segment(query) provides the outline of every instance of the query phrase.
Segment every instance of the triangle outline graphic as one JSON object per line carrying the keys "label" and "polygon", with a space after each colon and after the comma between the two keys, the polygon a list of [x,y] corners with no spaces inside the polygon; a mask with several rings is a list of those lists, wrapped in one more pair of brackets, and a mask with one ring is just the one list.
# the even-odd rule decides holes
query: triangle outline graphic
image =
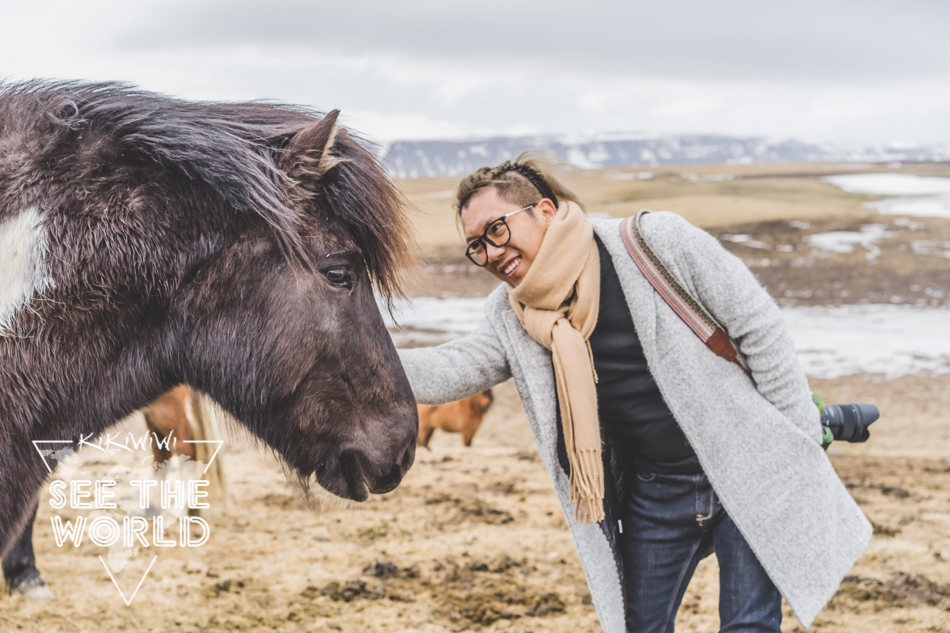
{"label": "triangle outline graphic", "polygon": [[69,444],[73,444],[73,440],[33,440],[32,443],[40,456],[49,473],[52,475],[53,471],[46,458],[55,451],[50,450],[45,456],[44,454],[38,445],[38,443],[50,443]]}
{"label": "triangle outline graphic", "polygon": [[223,445],[224,440],[185,440],[181,443],[189,443],[193,444],[198,443],[214,443],[218,445],[210,460],[205,466],[201,474],[205,474],[210,466],[213,462]]}
{"label": "triangle outline graphic", "polygon": [[102,563],[112,581],[127,607],[129,606],[137,593],[158,557],[156,554],[153,558],[138,584],[130,597],[127,599],[115,579],[108,565],[100,554],[98,557]]}

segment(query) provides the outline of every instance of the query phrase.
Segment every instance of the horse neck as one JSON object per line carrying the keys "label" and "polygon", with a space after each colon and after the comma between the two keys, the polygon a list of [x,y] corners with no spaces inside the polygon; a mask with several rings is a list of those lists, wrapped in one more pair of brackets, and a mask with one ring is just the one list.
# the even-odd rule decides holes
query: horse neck
{"label": "horse neck", "polygon": [[137,409],[143,407],[173,384],[164,386],[159,361],[144,347],[111,345],[94,340],[66,348],[33,339],[14,339],[0,337],[0,443],[13,438],[17,441],[91,439]]}

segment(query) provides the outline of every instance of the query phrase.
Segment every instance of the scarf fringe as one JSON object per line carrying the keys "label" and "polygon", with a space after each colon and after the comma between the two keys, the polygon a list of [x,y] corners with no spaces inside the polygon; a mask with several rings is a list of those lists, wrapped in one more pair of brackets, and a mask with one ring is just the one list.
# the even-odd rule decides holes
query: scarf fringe
{"label": "scarf fringe", "polygon": [[591,449],[576,452],[573,459],[570,481],[570,501],[575,503],[574,522],[582,521],[588,524],[602,521],[605,517],[603,505],[604,491],[603,463],[600,449]]}
{"label": "scarf fringe", "polygon": [[588,354],[590,361],[591,369],[593,376],[594,383],[597,384],[599,383],[599,378],[597,374],[596,369],[594,365],[594,358],[592,348],[588,338],[585,342],[587,347]]}

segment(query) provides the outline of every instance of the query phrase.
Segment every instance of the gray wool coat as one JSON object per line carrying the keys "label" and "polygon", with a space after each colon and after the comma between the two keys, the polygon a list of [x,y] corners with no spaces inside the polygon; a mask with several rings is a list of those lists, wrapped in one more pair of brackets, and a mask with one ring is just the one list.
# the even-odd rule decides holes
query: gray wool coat
{"label": "gray wool coat", "polygon": [[[615,265],[646,360],[660,391],[695,452],[724,507],[803,626],[809,626],[871,540],[872,527],[837,476],[821,445],[819,415],[778,307],[740,260],[726,251],[715,238],[671,212],[645,214],[640,224],[647,241],[684,287],[724,327],[754,377],[754,385],[740,368],[713,354],[651,287],[621,243],[620,220],[590,220]],[[488,297],[483,321],[473,334],[437,347],[399,351],[416,398],[422,403],[436,404],[467,397],[513,376],[529,424],[568,521],[603,630],[608,633],[625,632],[625,608],[614,543],[604,526],[574,524],[572,504],[568,500],[568,477],[557,461],[556,394],[551,353],[529,337],[511,308],[503,285]]]}

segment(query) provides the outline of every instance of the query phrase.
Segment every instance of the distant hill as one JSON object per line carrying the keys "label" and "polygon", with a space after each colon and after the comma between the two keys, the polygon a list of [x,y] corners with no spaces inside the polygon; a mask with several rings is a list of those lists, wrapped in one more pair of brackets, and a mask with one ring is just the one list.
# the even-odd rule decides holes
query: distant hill
{"label": "distant hill", "polygon": [[530,148],[548,149],[578,168],[592,168],[709,163],[743,164],[769,162],[883,162],[900,161],[915,162],[950,161],[950,144],[924,146],[920,145],[843,143],[839,142],[811,143],[788,139],[776,140],[758,137],[740,137],[709,135],[682,135],[660,136],[619,134],[580,136],[553,135],[522,137],[499,137],[475,140],[396,141],[388,147],[383,156],[384,163],[396,177],[406,178],[461,175],[487,165],[495,165]]}

